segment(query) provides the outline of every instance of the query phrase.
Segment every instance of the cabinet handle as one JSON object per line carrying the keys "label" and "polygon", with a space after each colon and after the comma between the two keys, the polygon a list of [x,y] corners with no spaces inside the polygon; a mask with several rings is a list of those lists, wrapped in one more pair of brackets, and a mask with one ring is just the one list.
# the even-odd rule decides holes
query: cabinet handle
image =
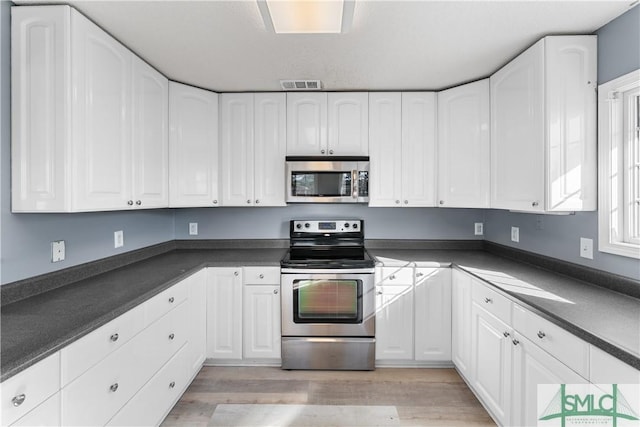
{"label": "cabinet handle", "polygon": [[416,277],[422,277],[424,274],[425,273],[419,272],[417,274],[416,272]]}
{"label": "cabinet handle", "polygon": [[532,202],[532,206],[535,207],[537,207],[539,203],[537,201],[533,201],[535,202]]}
{"label": "cabinet handle", "polygon": [[273,293],[276,294],[278,294],[278,290],[276,289],[274,289]]}
{"label": "cabinet handle", "polygon": [[510,336],[510,333],[508,331],[504,331],[506,332],[503,332],[503,334],[505,338]]}
{"label": "cabinet handle", "polygon": [[260,202],[259,199],[256,199],[255,202],[257,204],[261,203]]}
{"label": "cabinet handle", "polygon": [[116,342],[119,338],[119,334],[117,333],[115,333],[110,336],[110,340],[113,342]]}
{"label": "cabinet handle", "polygon": [[538,331],[537,336],[541,339],[542,339],[547,335],[542,331]]}
{"label": "cabinet handle", "polygon": [[400,200],[396,200],[395,202],[396,204],[400,204]]}
{"label": "cabinet handle", "polygon": [[321,154],[325,154],[325,150],[323,148],[321,151]]}
{"label": "cabinet handle", "polygon": [[490,298],[485,298],[485,303],[492,303],[492,299]]}
{"label": "cabinet handle", "polygon": [[440,200],[439,203],[440,205],[444,205],[444,200]]}
{"label": "cabinet handle", "polygon": [[13,406],[16,407],[20,406],[25,401],[26,397],[26,396],[24,393],[13,397],[12,402]]}
{"label": "cabinet handle", "polygon": [[334,151],[333,150],[329,150],[329,154],[334,154]]}
{"label": "cabinet handle", "polygon": [[262,279],[264,278],[264,274],[259,274],[259,278]]}
{"label": "cabinet handle", "polygon": [[175,300],[174,297],[170,297],[168,300],[169,303],[174,303]]}
{"label": "cabinet handle", "polygon": [[213,200],[213,204],[217,204],[219,202],[217,200]]}
{"label": "cabinet handle", "polygon": [[129,200],[128,202],[127,200],[127,205],[132,206],[133,204],[133,200]]}
{"label": "cabinet handle", "polygon": [[109,389],[110,389],[111,392],[116,392],[119,386],[118,383],[115,383],[111,385]]}
{"label": "cabinet handle", "polygon": [[172,389],[175,387],[175,381],[173,381],[169,384],[169,388]]}
{"label": "cabinet handle", "polygon": [[520,343],[519,340],[515,339],[512,340],[513,345],[518,345]]}
{"label": "cabinet handle", "polygon": [[175,337],[174,333],[172,333],[168,336],[169,340],[173,340]]}
{"label": "cabinet handle", "polygon": [[239,274],[236,270],[234,273],[234,276],[238,276]]}
{"label": "cabinet handle", "polygon": [[141,200],[137,200],[136,203],[136,205],[140,206],[142,204]]}

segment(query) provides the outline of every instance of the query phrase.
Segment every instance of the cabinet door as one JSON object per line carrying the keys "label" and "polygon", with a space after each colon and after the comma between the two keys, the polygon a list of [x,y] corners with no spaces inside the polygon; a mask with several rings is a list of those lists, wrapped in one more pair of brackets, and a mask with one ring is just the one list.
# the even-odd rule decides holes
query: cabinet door
{"label": "cabinet door", "polygon": [[280,297],[279,293],[280,285],[244,285],[243,316],[243,353],[245,359],[279,359],[281,351],[280,339],[281,335]]}
{"label": "cabinet door", "polygon": [[242,279],[241,268],[228,268],[209,268],[207,282],[207,358],[218,359],[242,359]]}
{"label": "cabinet door", "polygon": [[413,308],[414,304],[413,279],[413,268],[407,268],[397,269],[384,266],[377,274],[376,281],[376,360],[413,360],[414,356],[413,344],[414,332],[414,325]]}
{"label": "cabinet door", "polygon": [[471,337],[471,277],[457,269],[453,269],[452,274],[452,360],[459,372],[470,382],[473,376],[471,353],[472,338]]}
{"label": "cabinet door", "polygon": [[48,427],[61,426],[61,418],[60,414],[61,404],[61,393],[59,391],[11,425],[11,427],[25,427],[46,426]]}
{"label": "cabinet door", "polygon": [[133,64],[133,144],[132,162],[133,176],[133,197],[136,208],[155,208],[168,207],[169,192],[168,187],[169,174],[168,167],[168,80],[161,74],[140,59],[134,57]]}
{"label": "cabinet door", "polygon": [[254,104],[253,93],[225,93],[220,96],[221,105],[220,121],[221,135],[221,172],[222,206],[246,206],[253,205],[254,201],[253,191],[254,159],[253,112]]}
{"label": "cabinet door", "polygon": [[170,207],[210,207],[218,205],[218,94],[178,83],[170,82],[169,88],[170,156]]}
{"label": "cabinet door", "polygon": [[402,93],[402,206],[435,206],[436,150],[436,93]]}
{"label": "cabinet door", "polygon": [[438,111],[438,207],[489,208],[490,158],[490,121],[489,78],[440,92],[437,97]]}
{"label": "cabinet door", "polygon": [[401,96],[400,92],[369,93],[369,112],[370,116],[369,129],[370,175],[369,187],[370,195],[369,206],[383,207],[394,206],[400,206],[400,202],[402,187],[402,169]]}
{"label": "cabinet door", "polygon": [[351,93],[347,92],[333,92],[328,94],[328,154],[341,156],[345,155],[354,156],[368,156],[369,152],[368,125],[368,92]]}
{"label": "cabinet door", "polygon": [[473,388],[500,425],[510,425],[511,388],[512,344],[510,336],[511,332],[510,327],[472,302],[472,354],[474,377],[472,381]]}
{"label": "cabinet door", "polygon": [[186,279],[188,282],[188,290],[189,320],[190,326],[188,332],[187,364],[189,377],[193,376],[199,371],[203,364],[206,356],[206,345],[207,305],[206,301],[207,289],[207,271],[204,269]]}
{"label": "cabinet door", "polygon": [[11,103],[11,126],[12,140],[11,147],[12,197],[11,208],[13,212],[46,212],[70,210],[69,166],[66,162],[65,148],[69,139],[70,114],[70,55],[68,44],[70,29],[69,7],[62,6],[22,7],[12,7],[11,14]]}
{"label": "cabinet door", "polygon": [[255,206],[285,206],[285,169],[286,147],[286,93],[255,93],[254,98],[254,178],[253,185]]}
{"label": "cabinet door", "polygon": [[327,93],[287,93],[287,155],[323,155],[327,154]]}
{"label": "cabinet door", "polygon": [[94,24],[74,10],[71,15],[71,25],[73,29],[71,40],[71,49],[73,57],[72,81],[77,94],[77,102],[73,103],[72,111],[73,121],[73,157],[75,161],[73,168],[75,174],[72,181],[77,189],[73,208],[80,211],[122,209],[127,208],[132,200],[131,191],[131,154],[132,64],[133,54]]}
{"label": "cabinet door", "polygon": [[440,361],[444,362],[451,361],[451,268],[416,268],[414,297],[415,301],[415,360],[434,361]]}
{"label": "cabinet door", "polygon": [[538,384],[563,384],[575,384],[586,383],[586,380],[562,363],[553,357],[529,340],[514,332],[512,341],[513,357],[513,376],[511,382],[513,399],[511,425],[524,426],[538,426]]}
{"label": "cabinet door", "polygon": [[490,77],[491,91],[491,208],[533,211],[543,211],[545,178],[544,173],[544,71],[543,67],[544,55],[544,40],[541,40]]}

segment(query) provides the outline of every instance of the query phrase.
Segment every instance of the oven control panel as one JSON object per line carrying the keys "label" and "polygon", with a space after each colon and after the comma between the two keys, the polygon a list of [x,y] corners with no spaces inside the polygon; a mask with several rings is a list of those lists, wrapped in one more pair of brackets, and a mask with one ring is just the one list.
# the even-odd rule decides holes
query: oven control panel
{"label": "oven control panel", "polygon": [[314,233],[330,233],[361,232],[362,228],[362,220],[294,220],[292,223],[292,232],[301,233],[299,232]]}

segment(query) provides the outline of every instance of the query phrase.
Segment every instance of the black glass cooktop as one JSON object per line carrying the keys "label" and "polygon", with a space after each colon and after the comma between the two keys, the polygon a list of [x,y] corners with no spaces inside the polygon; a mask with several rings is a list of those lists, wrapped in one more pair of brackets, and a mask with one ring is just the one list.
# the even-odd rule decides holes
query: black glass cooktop
{"label": "black glass cooktop", "polygon": [[328,269],[367,268],[371,268],[375,266],[375,259],[363,248],[344,248],[328,247],[326,248],[291,248],[281,261],[281,266],[287,268],[324,268]]}

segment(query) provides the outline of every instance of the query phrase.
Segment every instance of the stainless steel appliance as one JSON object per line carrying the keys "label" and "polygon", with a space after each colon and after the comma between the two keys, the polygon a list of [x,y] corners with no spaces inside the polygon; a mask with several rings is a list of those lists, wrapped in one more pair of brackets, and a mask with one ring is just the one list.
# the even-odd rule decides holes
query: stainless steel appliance
{"label": "stainless steel appliance", "polygon": [[281,262],[282,369],[374,370],[375,366],[375,320],[374,269],[375,261],[364,248],[364,222],[360,220],[292,220],[290,224],[290,249]]}
{"label": "stainless steel appliance", "polygon": [[369,157],[333,157],[329,158],[307,157],[286,157],[286,202],[291,203],[367,203],[369,199],[368,185],[369,177]]}

